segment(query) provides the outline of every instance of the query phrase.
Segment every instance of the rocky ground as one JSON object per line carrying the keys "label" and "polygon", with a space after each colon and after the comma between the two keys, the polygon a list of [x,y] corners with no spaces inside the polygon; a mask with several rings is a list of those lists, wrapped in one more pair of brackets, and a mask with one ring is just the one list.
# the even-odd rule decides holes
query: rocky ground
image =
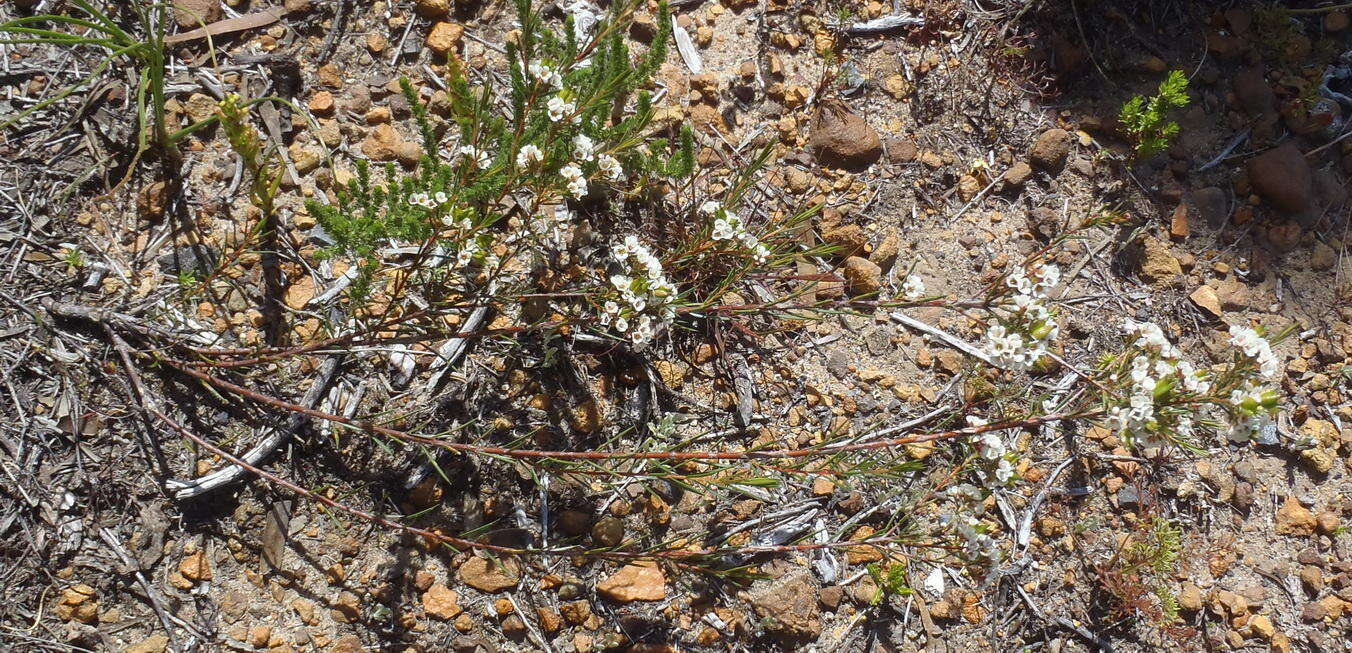
{"label": "rocky ground", "polygon": [[[832,557],[811,550],[747,558],[750,578],[702,573],[675,565],[572,557],[497,557],[450,549],[324,507],[257,478],[190,502],[173,499],[162,480],[204,476],[226,464],[141,421],[114,342],[88,324],[52,328],[44,297],[136,314],[166,303],[188,320],[254,346],[277,326],[257,299],[269,253],[241,251],[233,281],[210,300],[179,302],[182,273],[227,256],[252,221],[234,157],[218,129],[187,140],[181,189],[128,162],[127,87],[116,78],[85,100],[5,132],[0,201],[0,356],[5,362],[5,420],[0,437],[0,577],[10,596],[0,607],[0,641],[15,650],[776,650],[1352,650],[1352,359],[1352,291],[1347,184],[1352,155],[1352,48],[1347,10],[1287,15],[1266,4],[1164,2],[817,2],[686,0],[673,11],[700,63],[673,51],[659,73],[659,126],[693,125],[703,168],[727,174],[773,143],[762,210],[791,212],[822,204],[802,238],[836,245],[834,256],[797,264],[818,300],[897,289],[914,272],[934,295],[973,298],[1026,256],[1048,245],[1062,271],[1063,359],[1087,366],[1119,342],[1122,317],[1154,321],[1196,361],[1218,361],[1231,324],[1295,332],[1276,349],[1285,365],[1278,445],[1256,446],[1204,435],[1201,450],[1146,458],[1104,428],[1032,429],[1016,436],[1020,483],[982,506],[1002,543],[1002,560],[974,567],[946,548],[853,546]],[[264,22],[217,36],[222,62],[211,64],[199,39],[173,44],[168,123],[181,126],[212,115],[218,90],[292,97],[298,115],[262,115],[259,127],[285,142],[288,167],[280,200],[290,338],[311,341],[322,320],[303,311],[324,290],[315,254],[322,242],[302,202],[348,181],[353,157],[410,163],[422,156],[397,79],[406,75],[436,111],[448,55],[488,71],[513,27],[511,6],[495,2],[286,2]],[[509,546],[538,535],[596,546],[709,539],[740,547],[794,521],[819,522],[855,541],[905,525],[922,540],[944,517],[930,491],[967,456],[958,442],[910,444],[894,454],[915,472],[900,478],[789,475],[776,487],[703,494],[671,485],[559,479],[545,487],[523,466],[437,459],[438,472],[409,484],[411,463],[370,440],[310,425],[267,468],[331,500],[451,535],[498,524],[485,538]],[[976,314],[930,308],[863,310],[757,335],[729,357],[720,338],[693,336],[653,361],[683,433],[735,433],[712,447],[805,446],[911,421],[925,429],[1059,386],[1062,370],[1025,379],[985,375],[952,341],[980,342],[985,326]],[[1189,75],[1191,104],[1173,114],[1182,131],[1165,155],[1134,163],[1116,112],[1176,68]],[[1141,586],[1116,572],[1122,547],[1163,520],[1181,530],[1181,555],[1165,574],[1179,620],[1155,620]],[[4,46],[3,115],[22,110],[89,67],[54,51]],[[242,451],[278,418],[208,398],[205,386],[165,384],[165,398],[217,432],[221,443]],[[635,372],[596,356],[583,365],[598,398],[566,416],[574,432],[601,434],[621,423]],[[341,377],[333,411],[421,406],[386,382],[387,367],[366,362]],[[559,389],[512,376],[510,363],[483,351],[475,360],[503,374],[503,405],[547,412]],[[206,23],[258,14],[261,2],[184,0]],[[295,400],[315,381],[314,360],[276,371],[267,386]],[[909,593],[883,597],[868,565],[900,561]],[[880,32],[838,29],[844,8],[850,25],[903,11],[924,21]],[[629,31],[639,49],[656,33],[650,6]],[[1119,217],[1111,228],[1076,229],[1109,213]],[[0,6],[7,20],[35,2]],[[72,264],[72,243],[89,259]],[[184,16],[175,32],[201,25]]]}

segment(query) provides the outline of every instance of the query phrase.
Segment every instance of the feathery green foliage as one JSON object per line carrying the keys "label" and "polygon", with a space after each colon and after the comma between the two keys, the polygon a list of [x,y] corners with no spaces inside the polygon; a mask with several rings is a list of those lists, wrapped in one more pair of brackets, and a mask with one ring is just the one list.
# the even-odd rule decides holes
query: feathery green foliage
{"label": "feathery green foliage", "polygon": [[1185,106],[1191,101],[1187,94],[1188,80],[1181,70],[1172,71],[1160,84],[1156,95],[1147,99],[1137,94],[1123,106],[1119,115],[1120,122],[1133,140],[1137,159],[1147,159],[1166,149],[1180,130],[1178,123],[1166,120],[1169,110]]}

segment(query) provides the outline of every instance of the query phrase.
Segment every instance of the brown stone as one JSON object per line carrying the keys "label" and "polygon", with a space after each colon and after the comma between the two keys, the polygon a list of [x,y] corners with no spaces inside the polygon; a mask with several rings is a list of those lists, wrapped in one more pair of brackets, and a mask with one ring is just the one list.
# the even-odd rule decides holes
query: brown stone
{"label": "brown stone", "polygon": [[440,18],[449,14],[451,7],[451,0],[416,0],[415,5],[416,11],[422,16],[430,18]]}
{"label": "brown stone", "polygon": [[827,166],[855,170],[866,168],[878,160],[882,152],[882,146],[878,134],[866,121],[849,111],[842,102],[834,98],[827,98],[820,103],[813,118],[809,146],[820,163]]}
{"label": "brown stone", "polygon": [[178,569],[179,573],[185,578],[191,581],[196,582],[211,580],[213,576],[209,561],[207,559],[204,551],[198,550],[184,558],[180,563]]}
{"label": "brown stone", "polygon": [[457,23],[443,21],[435,24],[427,36],[427,46],[434,52],[441,55],[445,55],[458,47],[464,32],[464,27]]}
{"label": "brown stone", "polygon": [[388,38],[382,33],[378,32],[369,32],[365,38],[367,49],[373,54],[378,55],[387,49],[389,44]]}
{"label": "brown stone", "polygon": [[192,93],[184,104],[184,110],[194,122],[202,122],[214,116],[217,110],[217,102],[211,97],[202,93]]}
{"label": "brown stone", "polygon": [[1220,318],[1223,313],[1220,301],[1214,289],[1204,285],[1199,287],[1191,293],[1189,297],[1192,302],[1214,318]]}
{"label": "brown stone", "polygon": [[1256,192],[1275,207],[1291,213],[1308,213],[1313,207],[1314,191],[1311,169],[1299,148],[1293,141],[1288,141],[1251,159],[1248,165],[1248,181]]}
{"label": "brown stone", "polygon": [[1273,638],[1276,631],[1274,626],[1271,620],[1268,616],[1259,614],[1251,618],[1249,622],[1249,629],[1251,634],[1269,641]]}
{"label": "brown stone", "polygon": [[895,234],[888,234],[869,255],[868,259],[879,266],[885,269],[890,267],[894,262],[899,252],[899,240]]}
{"label": "brown stone", "polygon": [[220,20],[223,15],[223,9],[219,0],[174,0],[173,4],[175,9],[175,20],[179,26],[185,30],[195,29]]}
{"label": "brown stone", "polygon": [[1313,534],[1317,526],[1317,521],[1313,513],[1307,509],[1293,496],[1288,496],[1282,507],[1277,511],[1275,529],[1277,534],[1306,537]]}
{"label": "brown stone", "polygon": [[142,218],[153,221],[158,221],[164,216],[168,201],[168,184],[162,181],[153,183],[143,188],[136,196],[136,203],[138,212]]}
{"label": "brown stone", "polygon": [[361,611],[359,598],[353,593],[349,591],[343,591],[330,603],[331,611],[331,616],[337,621],[344,623],[351,623],[357,621],[360,617]]}
{"label": "brown stone", "polygon": [[63,591],[56,604],[55,613],[58,618],[64,621],[76,621],[88,624],[94,624],[98,619],[98,601],[94,598],[98,595],[94,588],[86,584],[78,584]]}
{"label": "brown stone", "polygon": [[888,160],[893,163],[913,163],[917,158],[919,153],[916,145],[911,141],[899,138],[892,138],[888,140],[887,148]]}
{"label": "brown stone", "polygon": [[1168,243],[1162,240],[1148,237],[1144,241],[1142,245],[1140,267],[1141,276],[1149,282],[1157,284],[1167,284],[1172,282],[1178,277],[1182,275],[1182,269],[1179,260],[1174,256]]}
{"label": "brown stone", "polygon": [[1188,238],[1190,234],[1190,225],[1188,207],[1186,203],[1180,203],[1173,212],[1171,219],[1169,232],[1171,237],[1176,240],[1182,240]]}
{"label": "brown stone", "polygon": [[1181,588],[1178,595],[1179,608],[1188,613],[1196,612],[1203,607],[1203,597],[1200,589],[1194,583],[1185,583]]}
{"label": "brown stone", "polygon": [[1342,11],[1332,11],[1325,15],[1323,21],[1323,26],[1324,30],[1331,33],[1340,32],[1348,28],[1349,24],[1349,18],[1348,14]]}
{"label": "brown stone", "polygon": [[[883,559],[883,551],[877,547],[870,545],[857,545],[846,549],[847,560],[850,565],[875,562]],[[869,526],[860,526],[853,534],[850,539],[857,541],[864,541],[873,536],[876,530]]]}
{"label": "brown stone", "polygon": [[860,295],[876,293],[881,287],[881,268],[876,264],[866,259],[852,255],[845,262],[843,273],[849,283],[851,292],[855,295]]}
{"label": "brown stone", "polygon": [[563,621],[560,613],[552,609],[543,607],[537,608],[537,620],[541,630],[547,633],[554,633],[563,627]]}
{"label": "brown stone", "polygon": [[1069,153],[1073,140],[1072,135],[1064,129],[1054,128],[1042,133],[1034,142],[1028,152],[1029,162],[1036,167],[1051,170],[1059,170],[1063,165]]}
{"label": "brown stone", "polygon": [[867,238],[861,226],[855,224],[839,225],[828,230],[823,234],[823,238],[827,243],[836,248],[835,254],[843,258],[863,255],[867,242]]}
{"label": "brown stone", "polygon": [[564,603],[560,607],[560,612],[563,617],[568,623],[576,625],[581,625],[590,619],[593,615],[591,604],[586,600],[578,600]]}
{"label": "brown stone", "polygon": [[463,610],[458,604],[459,594],[443,584],[435,583],[423,593],[422,600],[424,610],[428,615],[441,620],[451,620],[460,614]]}
{"label": "brown stone", "polygon": [[141,641],[126,648],[123,653],[162,653],[167,650],[170,640],[166,635],[152,635]]}
{"label": "brown stone", "polygon": [[1004,174],[1002,178],[1007,187],[1014,188],[1022,188],[1031,177],[1033,173],[1031,166],[1027,163],[1022,161],[1018,161],[1011,166]]}
{"label": "brown stone", "polygon": [[665,575],[655,563],[645,561],[626,565],[597,585],[597,591],[604,597],[617,602],[625,603],[635,601],[658,601],[665,598],[667,591]]}
{"label": "brown stone", "polygon": [[815,640],[821,633],[820,607],[816,584],[804,569],[784,575],[773,581],[765,582],[747,592],[747,599],[766,630],[780,638],[795,640]]}
{"label": "brown stone", "polygon": [[1276,115],[1276,96],[1264,77],[1264,72],[1262,66],[1254,66],[1237,71],[1233,80],[1233,88],[1236,99],[1243,110],[1251,117],[1271,117]]}
{"label": "brown stone", "polygon": [[392,161],[399,157],[402,151],[403,139],[391,124],[383,124],[372,129],[361,144],[362,154],[375,161]]}
{"label": "brown stone", "polygon": [[509,558],[501,558],[497,560],[490,560],[476,556],[472,557],[460,566],[458,573],[461,580],[471,587],[489,593],[498,592],[515,587],[519,579],[520,570],[518,563]]}
{"label": "brown stone", "polygon": [[250,645],[256,648],[265,648],[272,637],[272,626],[264,624],[260,624],[252,627],[249,631],[247,641]]}
{"label": "brown stone", "polygon": [[625,533],[625,526],[621,519],[611,516],[606,516],[597,521],[591,530],[593,540],[600,546],[609,547],[616,547],[623,541]]}

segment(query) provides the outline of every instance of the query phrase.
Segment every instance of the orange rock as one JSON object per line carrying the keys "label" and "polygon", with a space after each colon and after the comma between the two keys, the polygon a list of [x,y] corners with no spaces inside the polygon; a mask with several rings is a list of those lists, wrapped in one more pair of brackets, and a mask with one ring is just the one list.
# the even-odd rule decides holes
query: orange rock
{"label": "orange rock", "polygon": [[438,54],[444,55],[456,48],[459,44],[465,28],[458,23],[448,22],[437,22],[430,31],[427,38],[427,46]]}
{"label": "orange rock", "polygon": [[458,604],[459,594],[441,583],[435,583],[423,594],[422,599],[424,610],[428,615],[441,620],[449,620],[458,616],[463,610]]}
{"label": "orange rock", "polygon": [[616,602],[649,601],[659,601],[666,597],[666,581],[664,573],[655,563],[646,561],[626,565],[614,574],[597,584],[597,591],[603,596]]}
{"label": "orange rock", "polygon": [[1173,213],[1170,226],[1170,235],[1173,239],[1178,240],[1186,239],[1190,234],[1190,227],[1188,209],[1186,203],[1180,203],[1176,208]]}
{"label": "orange rock", "polygon": [[211,580],[213,576],[211,568],[204,551],[198,550],[198,551],[185,557],[180,563],[178,570],[184,578],[196,582]]}
{"label": "orange rock", "polygon": [[1293,496],[1288,496],[1283,506],[1277,511],[1275,529],[1277,534],[1307,537],[1314,533],[1317,526],[1317,521],[1313,513],[1307,509]]}

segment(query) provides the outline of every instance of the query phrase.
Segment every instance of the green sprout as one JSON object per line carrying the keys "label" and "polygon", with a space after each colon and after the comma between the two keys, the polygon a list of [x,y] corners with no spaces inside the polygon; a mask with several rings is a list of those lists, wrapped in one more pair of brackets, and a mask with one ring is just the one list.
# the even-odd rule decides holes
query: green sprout
{"label": "green sprout", "polygon": [[1158,93],[1149,99],[1137,94],[1123,106],[1119,115],[1119,120],[1134,142],[1135,155],[1138,160],[1147,159],[1165,150],[1181,129],[1176,122],[1165,121],[1169,110],[1186,106],[1191,101],[1187,94],[1188,80],[1181,70],[1171,72],[1158,88]]}

